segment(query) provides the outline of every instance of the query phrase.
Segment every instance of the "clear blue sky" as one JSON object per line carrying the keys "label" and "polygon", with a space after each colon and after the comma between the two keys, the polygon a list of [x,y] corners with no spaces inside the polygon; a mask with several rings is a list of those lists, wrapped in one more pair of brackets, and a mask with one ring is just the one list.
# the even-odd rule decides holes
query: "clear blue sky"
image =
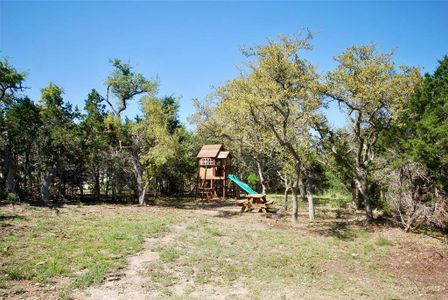
{"label": "clear blue sky", "polygon": [[[26,92],[35,100],[39,100],[40,90],[51,81],[65,88],[65,99],[82,108],[87,94],[93,87],[104,94],[104,81],[111,69],[108,60],[116,57],[132,63],[138,71],[149,77],[160,77],[160,95],[172,95],[180,97],[180,116],[183,122],[193,111],[191,98],[204,98],[213,88],[238,75],[237,66],[244,60],[239,51],[242,46],[250,46],[262,43],[280,33],[291,34],[304,27],[309,27],[315,34],[314,44],[315,48],[308,56],[322,73],[336,66],[332,58],[351,45],[375,42],[381,50],[397,49],[396,59],[398,63],[419,66],[426,72],[432,72],[442,56],[448,53],[448,2],[442,2],[227,2],[61,2],[8,2],[0,0],[0,56],[7,56],[12,64],[20,70],[28,72],[27,85],[31,88]],[[334,109],[329,109],[328,116],[333,125],[340,125],[344,122]],[[137,103],[128,109],[128,116],[135,116],[138,111]]]}

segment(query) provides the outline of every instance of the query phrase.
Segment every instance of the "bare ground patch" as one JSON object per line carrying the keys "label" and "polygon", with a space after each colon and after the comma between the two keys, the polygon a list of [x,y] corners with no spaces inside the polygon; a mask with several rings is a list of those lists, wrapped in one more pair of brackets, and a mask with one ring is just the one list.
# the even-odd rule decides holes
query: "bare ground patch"
{"label": "bare ground patch", "polygon": [[446,299],[448,292],[448,249],[445,247],[441,247],[432,241],[424,244],[417,242],[401,241],[399,246],[389,251],[387,257],[379,262],[380,268],[386,270],[404,282],[412,282],[418,288],[418,296],[428,299]]}

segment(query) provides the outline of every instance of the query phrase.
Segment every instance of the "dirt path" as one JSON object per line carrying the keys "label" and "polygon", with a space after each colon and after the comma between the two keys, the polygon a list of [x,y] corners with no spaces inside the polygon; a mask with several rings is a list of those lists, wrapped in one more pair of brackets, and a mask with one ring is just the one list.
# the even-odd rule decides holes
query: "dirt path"
{"label": "dirt path", "polygon": [[[149,279],[147,275],[148,266],[160,259],[159,253],[152,250],[157,246],[161,246],[166,245],[173,241],[185,231],[188,225],[194,223],[198,218],[205,217],[218,218],[220,223],[229,226],[240,226],[244,224],[246,227],[261,228],[266,228],[266,224],[258,222],[247,224],[247,220],[232,217],[240,212],[239,207],[210,207],[205,209],[195,210],[184,210],[182,214],[188,216],[188,222],[183,224],[178,224],[171,227],[170,233],[161,238],[147,238],[143,246],[143,250],[135,255],[128,257],[128,263],[122,272],[109,275],[100,286],[94,286],[82,291],[75,292],[72,296],[74,300],[108,300],[112,299],[123,300],[140,300],[157,298],[158,295],[154,295],[150,294],[146,287]],[[218,291],[211,287],[202,291],[196,291],[195,296],[201,297],[207,295],[212,295],[218,299],[227,299],[225,295],[236,295],[240,290],[240,294],[244,294],[243,289],[237,286],[233,287],[229,287],[228,293],[222,290]],[[180,292],[188,283],[179,282],[177,288]]]}
{"label": "dirt path", "polygon": [[126,300],[130,299],[135,300],[141,300],[150,298],[145,288],[148,279],[146,275],[147,266],[151,263],[159,259],[159,253],[153,251],[155,246],[169,243],[185,230],[188,224],[180,224],[172,226],[169,234],[161,238],[149,238],[145,240],[142,251],[128,258],[128,264],[125,268],[122,273],[110,275],[109,277],[106,277],[102,285],[89,288],[86,290],[76,295],[73,295],[73,299],[79,299],[106,300],[115,299]]}

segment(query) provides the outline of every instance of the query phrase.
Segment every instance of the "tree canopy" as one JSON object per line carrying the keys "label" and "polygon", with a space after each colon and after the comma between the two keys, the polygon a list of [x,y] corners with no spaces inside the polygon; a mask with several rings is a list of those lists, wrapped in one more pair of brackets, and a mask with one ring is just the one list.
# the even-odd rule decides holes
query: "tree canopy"
{"label": "tree canopy", "polygon": [[[367,221],[374,221],[374,209],[381,210],[408,231],[423,225],[448,229],[448,56],[442,59],[433,74],[421,75],[417,67],[396,65],[394,51],[382,52],[373,44],[351,46],[337,56],[335,68],[324,73],[319,72],[306,53],[313,50],[311,33],[306,31],[295,35],[269,39],[266,43],[243,49],[243,64],[238,75],[216,88],[203,101],[193,100],[196,111],[189,120],[197,127],[191,132],[179,119],[179,100],[172,96],[158,95],[159,81],[139,72],[128,62],[117,59],[111,60],[111,73],[105,78],[103,87],[98,87],[85,96],[83,108],[74,107],[65,97],[64,88],[51,82],[43,88],[39,100],[26,97],[26,74],[11,66],[7,59],[0,60],[0,157],[1,161],[0,194],[16,201],[40,201],[49,206],[72,200],[137,202],[142,206],[161,194],[192,193],[197,187],[196,176],[198,162],[195,156],[201,145],[207,143],[225,144],[232,153],[236,172],[263,194],[284,191],[284,209],[288,210],[288,191],[292,192],[291,218],[296,223],[299,213],[299,200],[307,202],[310,223],[314,221],[314,197],[330,188],[351,194],[354,207],[365,210]],[[329,125],[323,112],[329,102],[334,102],[346,118],[347,126],[338,129]],[[140,101],[140,113],[132,120],[125,114],[130,101]]]}

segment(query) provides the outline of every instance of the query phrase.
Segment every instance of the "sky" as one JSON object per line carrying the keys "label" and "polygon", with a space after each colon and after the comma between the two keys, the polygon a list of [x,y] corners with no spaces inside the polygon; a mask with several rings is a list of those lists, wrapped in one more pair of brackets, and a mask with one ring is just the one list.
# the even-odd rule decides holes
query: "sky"
{"label": "sky", "polygon": [[[448,53],[448,2],[411,1],[349,2],[328,1],[322,2],[255,2],[227,2],[211,1],[207,2],[169,1],[162,2],[140,1],[76,1],[25,2],[0,0],[0,57],[7,57],[13,66],[28,73],[26,84],[29,88],[25,93],[38,102],[41,89],[52,82],[64,88],[66,100],[82,108],[87,95],[93,88],[104,94],[106,89],[104,82],[111,70],[110,59],[119,58],[132,64],[136,71],[150,78],[158,78],[160,84],[158,96],[172,95],[178,97],[180,105],[180,119],[187,124],[187,117],[194,112],[192,98],[204,99],[214,88],[237,76],[239,72],[238,68],[246,59],[241,55],[240,48],[264,44],[268,38],[275,38],[280,34],[293,34],[307,27],[314,33],[314,50],[305,55],[322,74],[337,66],[333,58],[349,47],[374,42],[381,51],[396,50],[395,59],[398,64],[418,66],[425,72],[431,72],[436,68],[438,60]],[[332,126],[342,126],[345,120],[334,105],[325,111]],[[138,102],[136,99],[126,112],[130,118],[138,114]]]}

